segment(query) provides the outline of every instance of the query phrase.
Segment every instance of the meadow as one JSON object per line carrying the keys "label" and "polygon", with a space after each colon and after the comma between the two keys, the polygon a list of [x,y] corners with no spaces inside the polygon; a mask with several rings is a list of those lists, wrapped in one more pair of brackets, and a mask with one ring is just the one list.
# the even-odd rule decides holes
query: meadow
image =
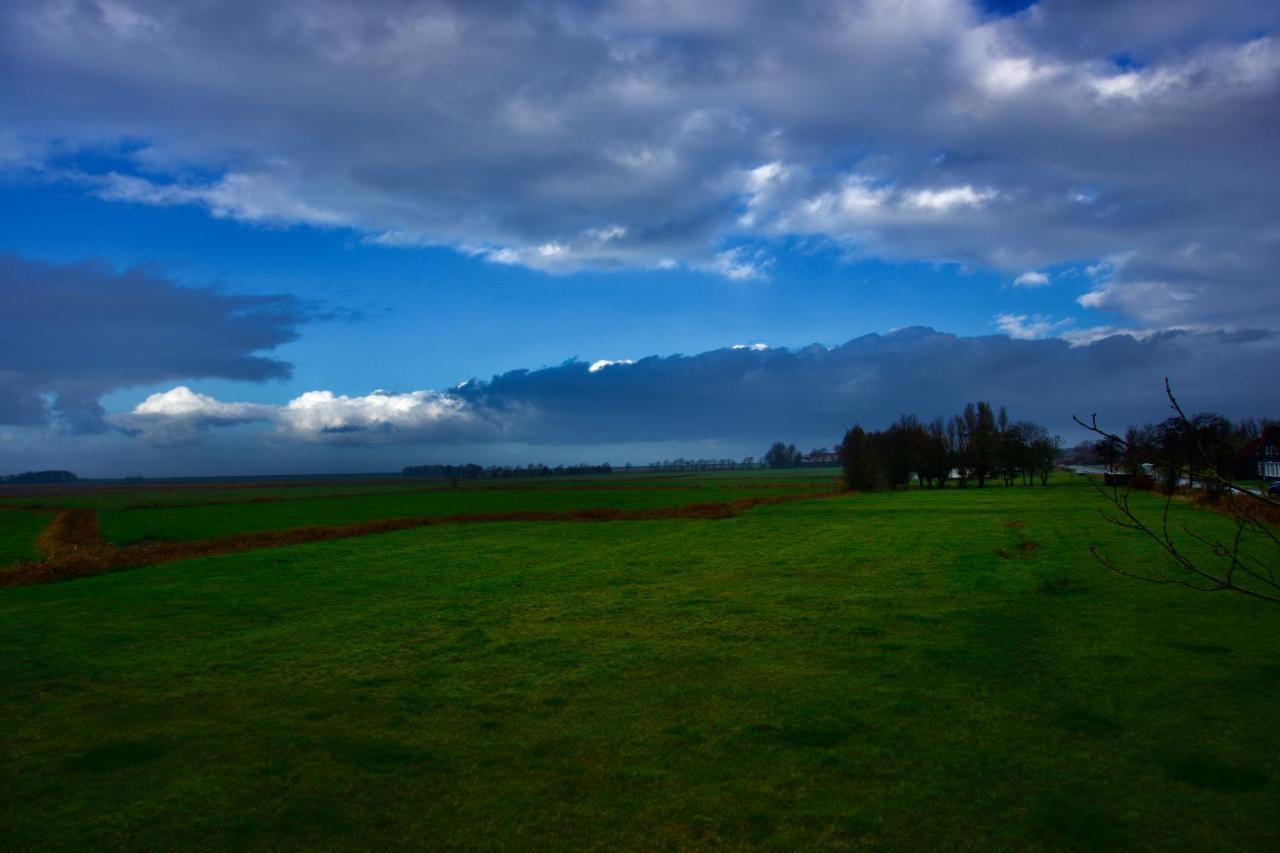
{"label": "meadow", "polygon": [[50,520],[49,514],[44,512],[0,509],[0,567],[22,560],[33,560],[39,557],[36,540],[41,531]]}
{"label": "meadow", "polygon": [[[1099,520],[1101,501],[1085,479],[1058,475],[1049,486],[829,495],[831,471],[766,478],[751,474],[524,483],[389,483],[177,490],[127,488],[0,497],[0,502],[95,510],[106,549],[155,540],[181,542],[257,530],[412,516],[451,518],[517,511],[563,512],[557,520],[450,523],[168,562],[73,580],[0,588],[0,841],[15,849],[502,847],[506,848],[1275,849],[1280,841],[1280,608],[1237,596],[1138,583],[1105,571],[1087,553],[1097,543],[1126,565],[1149,566],[1158,555],[1139,538]],[[50,511],[0,510],[0,563],[30,559]],[[722,517],[679,517],[680,507],[764,496],[797,498],[769,505],[736,505]],[[1222,516],[1179,502],[1173,520],[1226,531]],[[575,521],[576,510],[669,510],[668,516]]]}

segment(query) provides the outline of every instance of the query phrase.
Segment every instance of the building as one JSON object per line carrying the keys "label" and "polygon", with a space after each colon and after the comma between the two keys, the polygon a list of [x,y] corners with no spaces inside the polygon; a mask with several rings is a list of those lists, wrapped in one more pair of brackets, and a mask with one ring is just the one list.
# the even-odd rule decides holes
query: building
{"label": "building", "polygon": [[1263,428],[1261,436],[1249,442],[1240,449],[1234,464],[1234,477],[1239,480],[1250,480],[1255,478],[1263,480],[1280,480],[1280,425],[1268,425]]}
{"label": "building", "polygon": [[1280,426],[1273,425],[1265,428],[1261,437],[1258,442],[1257,465],[1257,474],[1260,479],[1275,480],[1280,478]]}
{"label": "building", "polygon": [[806,466],[821,467],[838,465],[840,461],[838,452],[834,451],[829,451],[825,449],[816,450],[804,456],[801,461],[801,466]]}

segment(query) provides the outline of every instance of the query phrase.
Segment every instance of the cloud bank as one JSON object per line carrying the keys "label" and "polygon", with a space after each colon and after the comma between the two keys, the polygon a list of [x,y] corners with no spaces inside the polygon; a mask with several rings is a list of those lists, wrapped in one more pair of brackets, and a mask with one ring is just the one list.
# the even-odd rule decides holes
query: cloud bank
{"label": "cloud bank", "polygon": [[986,399],[1006,405],[1016,417],[1037,419],[1055,430],[1071,433],[1070,415],[1095,413],[1115,425],[1164,417],[1163,378],[1169,375],[1183,399],[1196,409],[1216,409],[1233,416],[1266,414],[1264,389],[1280,354],[1280,337],[1269,333],[1159,333],[1140,340],[1123,334],[1076,346],[1062,340],[1023,340],[1003,335],[963,337],[914,328],[857,338],[835,348],[813,345],[797,350],[763,347],[731,347],[689,356],[650,357],[632,362],[570,362],[550,368],[512,371],[484,381],[469,381],[447,391],[375,392],[366,396],[342,396],[314,390],[276,407],[222,402],[181,387],[153,396],[111,420],[146,442],[166,446],[199,440],[211,427],[250,422],[269,424],[264,442],[349,446],[521,444],[547,446],[619,446],[658,442],[751,446],[777,438],[830,445],[854,422],[880,427],[903,412],[928,417],[954,414],[969,400]]}
{"label": "cloud bank", "polygon": [[[0,255],[0,425],[40,426],[54,423],[73,432],[101,432],[109,427],[98,398],[118,388],[200,378],[216,378],[256,382],[290,377],[293,368],[287,362],[261,354],[296,338],[298,326],[311,318],[308,306],[293,297],[236,295],[209,288],[185,288],[158,273],[138,268],[118,274],[94,264],[52,265]],[[196,402],[172,398],[171,404],[185,403],[189,410]]]}
{"label": "cloud bank", "polygon": [[691,267],[746,282],[767,278],[776,241],[800,235],[829,240],[850,255],[951,262],[997,270],[1022,286],[1054,286],[1043,270],[1067,265],[1098,270],[1083,306],[1123,314],[1136,328],[1235,328],[1280,325],[1280,289],[1270,285],[1280,254],[1275,195],[1280,165],[1272,150],[1280,120],[1280,6],[1266,0],[1085,3],[1045,0],[1014,16],[993,16],[965,0],[818,0],[802,3],[757,0],[480,3],[393,0],[175,4],[164,0],[11,0],[0,12],[0,168],[41,181],[61,181],[117,203],[201,206],[212,215],[253,223],[345,228],[387,247],[438,244],[497,262],[549,270]]}

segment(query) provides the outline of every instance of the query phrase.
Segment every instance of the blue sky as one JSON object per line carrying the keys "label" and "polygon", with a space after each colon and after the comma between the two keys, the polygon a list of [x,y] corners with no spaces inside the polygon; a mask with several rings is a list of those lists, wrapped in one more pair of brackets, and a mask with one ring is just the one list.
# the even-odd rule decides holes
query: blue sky
{"label": "blue sky", "polygon": [[[735,281],[713,273],[686,270],[592,271],[557,274],[494,263],[446,248],[372,246],[348,229],[254,225],[213,217],[195,207],[162,208],[92,199],[79,190],[16,181],[0,189],[4,223],[0,250],[54,263],[96,258],[119,270],[137,266],[158,266],[175,280],[195,287],[214,283],[241,293],[292,293],[323,302],[339,316],[309,326],[302,338],[281,348],[278,354],[296,364],[295,377],[282,387],[231,387],[212,379],[199,384],[209,392],[265,401],[284,394],[323,386],[345,394],[368,393],[371,379],[386,389],[436,388],[513,369],[554,365],[568,359],[637,358],[653,354],[694,353],[745,342],[795,347],[812,343],[835,344],[863,334],[919,324],[973,336],[998,332],[995,316],[1007,312],[1085,317],[1075,299],[1090,288],[1081,263],[1062,266],[1065,285],[1048,291],[1012,287],[1009,275],[947,263],[854,258],[819,240],[778,251],[767,280]],[[154,388],[119,390],[111,402],[132,405]]]}
{"label": "blue sky", "polygon": [[[903,347],[970,367],[949,380],[956,398],[1023,399],[1025,412],[1070,435],[1072,407],[1113,405],[1117,418],[1159,418],[1158,395],[1107,384],[1137,362],[1141,382],[1171,374],[1202,393],[1201,406],[1260,415],[1251,371],[1274,357],[1280,297],[1270,278],[1280,253],[1273,188],[1280,173],[1270,145],[1280,121],[1280,45],[1272,35],[1279,14],[1271,3],[972,3],[965,1],[766,3],[360,3],[180,6],[137,0],[50,4],[18,0],[0,12],[0,211],[0,330],[11,343],[0,369],[0,469],[77,465],[90,474],[247,473],[246,465],[293,470],[364,470],[421,461],[601,458],[643,462],[647,453],[740,455],[775,437],[830,444],[842,422],[882,423],[905,411],[944,415],[938,389],[925,389]],[[815,343],[835,348],[819,372],[769,355]],[[784,374],[814,384],[794,400],[770,379]],[[771,346],[725,363],[717,350],[757,342]],[[699,414],[699,398],[718,398],[724,421]],[[868,334],[881,336],[867,353],[839,348]],[[1249,365],[1226,380],[1207,371],[1224,364]],[[565,361],[582,361],[567,398]],[[1028,380],[1025,365],[1040,362],[1055,371]],[[691,382],[653,397],[652,382]],[[937,338],[892,333],[930,326]],[[762,414],[785,405],[789,421]]]}

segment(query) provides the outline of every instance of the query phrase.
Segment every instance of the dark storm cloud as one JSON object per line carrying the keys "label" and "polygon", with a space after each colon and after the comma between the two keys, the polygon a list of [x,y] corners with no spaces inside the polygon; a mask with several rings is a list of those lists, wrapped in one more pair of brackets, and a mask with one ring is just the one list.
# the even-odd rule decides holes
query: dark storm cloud
{"label": "dark storm cloud", "polygon": [[955,413],[969,400],[986,399],[1007,405],[1016,416],[1034,419],[1069,432],[1071,415],[1097,412],[1113,424],[1163,417],[1163,378],[1168,375],[1184,398],[1198,407],[1219,409],[1236,415],[1255,414],[1268,404],[1257,395],[1280,354],[1280,340],[1269,333],[1162,333],[1142,341],[1119,335],[1075,348],[1060,340],[1015,340],[1002,335],[965,338],[918,327],[884,335],[868,335],[831,349],[816,345],[798,350],[724,349],[693,356],[654,357],[593,372],[581,364],[504,374],[486,383],[471,383],[455,392],[479,411],[510,412],[513,433],[530,442],[567,444],[664,440],[759,440],[790,436],[825,443],[836,439],[855,421],[878,427],[905,412],[928,418]]}
{"label": "dark storm cloud", "polygon": [[99,397],[112,389],[197,377],[253,381],[288,378],[291,364],[259,354],[294,339],[296,326],[307,319],[307,308],[292,297],[230,295],[213,289],[181,287],[156,272],[134,269],[118,274],[94,264],[51,265],[0,255],[0,425],[42,425],[54,420],[75,432],[92,432],[106,429]]}
{"label": "dark storm cloud", "polygon": [[[104,198],[148,204],[193,204],[237,220],[351,228],[384,245],[445,244],[492,260],[552,270],[688,265],[743,279],[766,276],[775,239],[800,234],[831,238],[855,254],[970,264],[1016,276],[1056,264],[1092,265],[1096,278],[1085,307],[1111,309],[1148,328],[1278,326],[1280,290],[1271,284],[1280,253],[1274,189],[1280,182],[1280,162],[1272,150],[1280,129],[1280,6],[1266,0],[1221,2],[1043,2],[1012,15],[992,15],[963,0],[765,2],[761,0],[484,3],[420,2],[169,3],[164,0],[14,0],[0,10],[0,162],[49,178],[73,181]],[[130,166],[94,172],[74,154],[106,148]]]}
{"label": "dark storm cloud", "polygon": [[1239,416],[1275,413],[1260,392],[1280,357],[1280,339],[1268,332],[1205,333],[1167,332],[1139,340],[1124,334],[1073,347],[1061,340],[1017,340],[1004,336],[963,337],[917,328],[858,338],[835,348],[813,345],[799,350],[732,348],[690,356],[650,357],[633,363],[573,362],[545,369],[515,371],[448,390],[347,397],[316,390],[276,407],[223,402],[179,388],[148,398],[132,412],[113,417],[154,443],[165,444],[173,434],[193,436],[213,424],[257,420],[274,424],[273,441],[347,445],[524,443],[529,445],[600,446],[661,442],[739,446],[780,438],[829,445],[855,422],[881,427],[902,412],[929,418],[958,412],[968,400],[985,399],[1007,406],[1015,417],[1036,419],[1056,430],[1072,433],[1071,416],[1095,413],[1112,425],[1164,418],[1163,379],[1168,376],[1189,406]]}

